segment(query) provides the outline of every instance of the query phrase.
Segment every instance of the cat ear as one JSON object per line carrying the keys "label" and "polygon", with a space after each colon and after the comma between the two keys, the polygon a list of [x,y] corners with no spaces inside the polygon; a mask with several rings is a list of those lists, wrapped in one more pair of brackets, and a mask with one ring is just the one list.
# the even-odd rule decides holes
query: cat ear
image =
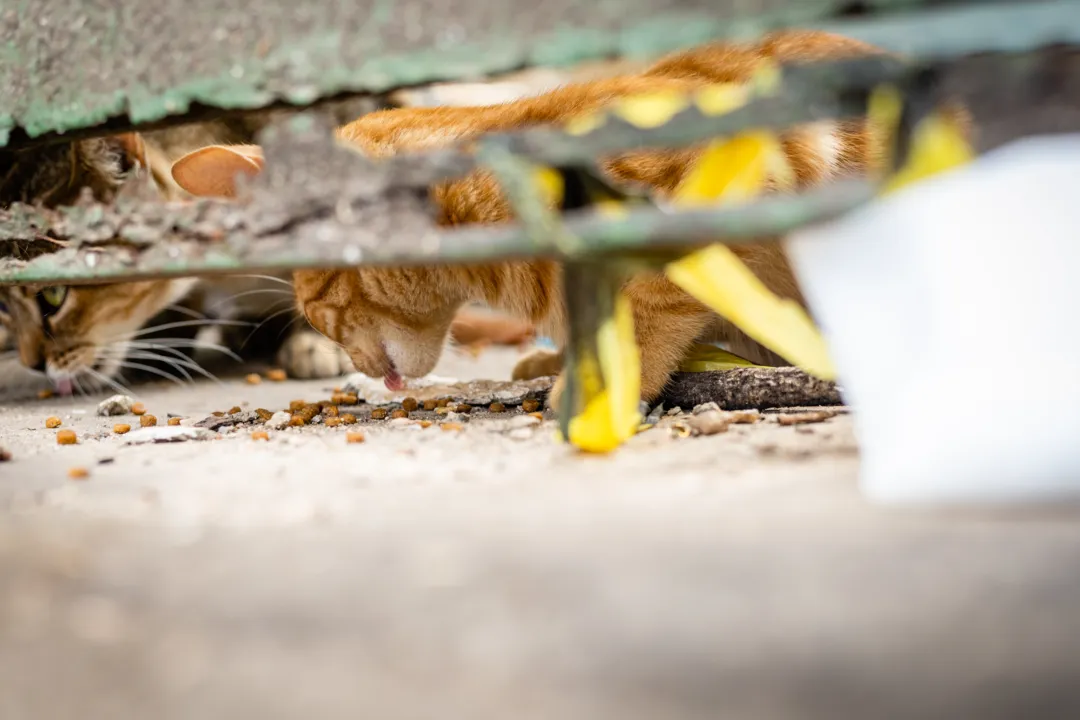
{"label": "cat ear", "polygon": [[261,148],[253,145],[221,146],[216,145],[205,147],[183,156],[172,165],[172,177],[182,189],[198,197],[220,197],[231,198],[236,196],[236,177],[242,174],[247,177],[254,177],[261,172],[264,162]]}

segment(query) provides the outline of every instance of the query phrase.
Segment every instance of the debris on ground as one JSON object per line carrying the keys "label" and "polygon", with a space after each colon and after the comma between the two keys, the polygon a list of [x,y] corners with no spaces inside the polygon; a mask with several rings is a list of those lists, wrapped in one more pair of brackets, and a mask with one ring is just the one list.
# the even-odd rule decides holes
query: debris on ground
{"label": "debris on ground", "polygon": [[290,413],[282,411],[280,411],[273,414],[265,423],[268,428],[275,429],[281,429],[285,427],[289,424],[291,417]]}
{"label": "debris on ground", "polygon": [[269,441],[269,436],[267,432],[262,430],[251,432],[251,439],[256,440]]}
{"label": "debris on ground", "polygon": [[720,410],[760,409],[823,406],[835,406],[844,404],[835,382],[822,380],[799,369],[791,367],[765,368],[752,367],[718,371],[688,372],[676,373],[665,388],[660,401],[669,406],[694,407],[714,401]]}
{"label": "debris on ground", "polygon": [[131,413],[137,416],[143,416],[146,412],[146,408],[142,403],[136,402],[131,407]]}
{"label": "debris on ground", "polygon": [[129,433],[124,444],[133,445],[137,444],[179,442],[194,440],[207,440],[221,437],[218,433],[199,427],[156,426],[143,428]]}
{"label": "debris on ground", "polygon": [[420,402],[435,399],[448,398],[457,404],[486,407],[497,401],[507,407],[519,406],[528,400],[535,400],[539,409],[539,398],[547,396],[555,379],[548,377],[524,381],[507,381],[475,380],[466,382],[430,375],[425,378],[409,381],[409,387],[401,391],[389,391],[380,379],[375,379],[359,374],[350,375],[344,391],[369,404],[378,405],[394,403],[400,404],[410,398]]}
{"label": "debris on ground", "polygon": [[715,410],[711,410],[701,413],[692,415],[685,418],[685,422],[694,434],[701,435],[712,435],[727,431],[731,422],[725,413]]}
{"label": "debris on ground", "polygon": [[130,432],[131,428],[130,424],[115,424],[113,427],[113,433],[120,435]]}
{"label": "debris on ground", "polygon": [[147,414],[140,417],[140,426],[145,428],[146,427],[152,427],[157,425],[157,418],[152,415]]}
{"label": "debris on ground", "polygon": [[116,416],[130,414],[134,405],[134,401],[130,396],[118,394],[110,397],[100,403],[97,408],[97,415],[102,416]]}
{"label": "debris on ground", "polygon": [[273,382],[284,382],[287,378],[286,372],[282,369],[270,369],[265,374],[266,379]]}
{"label": "debris on ground", "polygon": [[346,434],[346,442],[349,444],[357,444],[365,442],[365,435],[360,432],[351,431]]}
{"label": "debris on ground", "polygon": [[59,417],[51,416],[45,419],[45,427],[48,429],[54,429],[59,427],[62,425],[62,421]]}
{"label": "debris on ground", "polygon": [[776,422],[782,425],[788,426],[822,422],[832,418],[839,414],[839,410],[827,410],[790,414],[782,414],[776,415]]}
{"label": "debris on ground", "polygon": [[80,480],[88,478],[90,473],[85,467],[73,467],[68,470],[68,477],[73,480]]}
{"label": "debris on ground", "polygon": [[77,436],[75,431],[68,429],[57,431],[56,437],[57,444],[62,445],[72,445],[77,444]]}

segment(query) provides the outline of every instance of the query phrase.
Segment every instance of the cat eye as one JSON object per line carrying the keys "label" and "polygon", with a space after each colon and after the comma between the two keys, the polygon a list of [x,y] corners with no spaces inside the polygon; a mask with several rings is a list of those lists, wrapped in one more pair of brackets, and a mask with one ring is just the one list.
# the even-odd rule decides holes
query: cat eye
{"label": "cat eye", "polygon": [[51,286],[41,290],[38,294],[38,301],[43,315],[49,315],[56,311],[63,303],[67,296],[68,291],[68,287],[64,286]]}

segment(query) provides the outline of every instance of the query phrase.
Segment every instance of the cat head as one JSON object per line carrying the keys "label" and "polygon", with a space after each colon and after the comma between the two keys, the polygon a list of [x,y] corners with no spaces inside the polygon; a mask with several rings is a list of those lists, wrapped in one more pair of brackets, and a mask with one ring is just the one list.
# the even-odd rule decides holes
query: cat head
{"label": "cat head", "polygon": [[[457,268],[359,268],[347,270],[297,270],[293,275],[298,307],[312,327],[346,349],[357,369],[366,375],[385,378],[389,387],[403,387],[403,377],[421,377],[431,372],[441,355],[457,310],[469,297],[467,272]],[[252,177],[262,168],[262,155],[255,146],[209,146],[182,157],[173,165],[173,177],[181,188],[195,196],[231,198],[237,195],[236,177]]]}
{"label": "cat head", "polygon": [[[155,316],[186,294],[196,281],[188,279],[73,286],[25,286],[0,288],[0,320],[24,367],[47,375],[59,392],[68,394],[74,389],[99,389],[120,373],[125,351],[130,350],[140,330]],[[0,152],[0,163],[6,171],[0,190],[0,207],[18,201],[50,208],[75,202],[86,187],[97,201],[107,202],[113,197],[142,149],[136,135],[84,140],[62,145]]]}

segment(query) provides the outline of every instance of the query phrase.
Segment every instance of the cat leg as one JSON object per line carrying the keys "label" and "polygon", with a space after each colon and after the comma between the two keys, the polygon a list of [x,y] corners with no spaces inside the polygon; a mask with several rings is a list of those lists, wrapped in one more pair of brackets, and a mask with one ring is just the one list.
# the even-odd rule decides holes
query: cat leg
{"label": "cat leg", "polygon": [[290,377],[301,379],[334,378],[356,371],[346,351],[336,343],[313,329],[306,327],[295,331],[284,342],[277,355],[277,361],[285,370]]}

